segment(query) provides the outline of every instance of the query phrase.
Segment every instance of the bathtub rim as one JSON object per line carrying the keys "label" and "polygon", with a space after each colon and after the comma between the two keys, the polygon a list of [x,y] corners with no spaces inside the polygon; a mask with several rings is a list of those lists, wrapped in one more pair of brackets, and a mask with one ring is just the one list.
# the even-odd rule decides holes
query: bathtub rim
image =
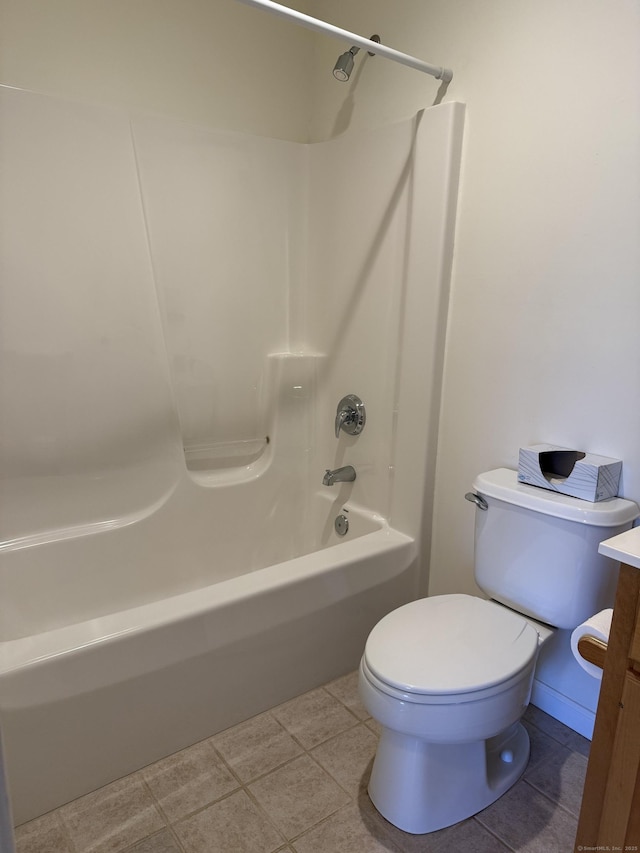
{"label": "bathtub rim", "polygon": [[[304,615],[304,609],[315,610],[321,605],[329,605],[403,572],[417,556],[417,540],[387,526],[381,529],[313,553],[158,601],[31,636],[0,642],[0,711],[37,704],[69,696],[70,689],[80,693],[173,664],[207,648],[212,648],[219,642],[229,643],[246,634],[257,634],[279,614],[263,612],[262,599],[278,594],[281,605],[296,606],[296,615]],[[92,653],[108,657],[128,640],[136,642],[142,654],[139,660],[124,656],[116,669],[110,668],[103,672],[95,665],[89,672],[84,665]],[[181,628],[182,646],[170,649],[154,647],[153,639],[168,628]],[[234,624],[231,614],[238,607],[254,606],[256,619],[249,626]],[[66,676],[63,683],[52,673],[72,668],[79,680],[73,685]],[[53,674],[35,690],[31,682],[34,675],[49,671]],[[206,622],[216,615],[222,622],[215,630],[207,629]],[[281,618],[289,617],[291,611],[280,609]],[[316,595],[309,597],[309,584],[316,588]]]}

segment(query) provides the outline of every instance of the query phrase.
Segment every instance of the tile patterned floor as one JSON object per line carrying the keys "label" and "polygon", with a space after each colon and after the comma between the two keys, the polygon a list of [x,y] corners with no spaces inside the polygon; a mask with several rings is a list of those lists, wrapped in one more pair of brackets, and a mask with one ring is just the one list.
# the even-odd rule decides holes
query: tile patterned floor
{"label": "tile patterned floor", "polygon": [[572,850],[590,742],[532,706],[524,718],[532,743],[531,761],[522,779],[497,802],[473,818],[430,835],[412,836],[390,825],[373,809],[365,790],[377,742],[377,728],[358,700],[356,673],[351,673],[70,803],[17,829],[17,853],[294,853],[445,853],[468,850],[480,853],[523,851],[530,853],[565,853]]}

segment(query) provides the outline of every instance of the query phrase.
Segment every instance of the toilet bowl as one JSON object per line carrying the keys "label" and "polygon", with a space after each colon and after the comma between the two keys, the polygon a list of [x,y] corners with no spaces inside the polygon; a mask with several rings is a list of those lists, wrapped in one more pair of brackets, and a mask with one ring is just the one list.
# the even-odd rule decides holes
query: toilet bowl
{"label": "toilet bowl", "polygon": [[393,824],[410,833],[427,833],[461,820],[491,804],[518,779],[529,761],[529,737],[519,721],[528,703],[541,636],[531,621],[495,602],[456,593],[414,601],[390,613],[371,631],[360,666],[359,689],[364,706],[383,728],[369,784],[369,794],[378,811]]}

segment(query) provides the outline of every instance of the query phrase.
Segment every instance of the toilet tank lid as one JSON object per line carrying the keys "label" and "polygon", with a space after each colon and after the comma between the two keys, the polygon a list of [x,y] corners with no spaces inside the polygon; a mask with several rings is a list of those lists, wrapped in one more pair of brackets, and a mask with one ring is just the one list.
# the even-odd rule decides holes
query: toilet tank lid
{"label": "toilet tank lid", "polygon": [[516,470],[501,468],[477,475],[472,488],[483,496],[496,499],[537,512],[593,526],[614,527],[630,523],[640,515],[640,510],[635,502],[617,497],[599,502],[591,502],[535,486],[518,482]]}

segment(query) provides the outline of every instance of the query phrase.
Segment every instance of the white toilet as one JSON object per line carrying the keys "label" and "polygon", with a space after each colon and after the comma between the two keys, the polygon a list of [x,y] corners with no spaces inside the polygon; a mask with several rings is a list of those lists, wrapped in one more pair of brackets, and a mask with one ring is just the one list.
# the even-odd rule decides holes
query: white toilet
{"label": "white toilet", "polygon": [[520,720],[528,704],[539,646],[558,628],[572,629],[596,612],[612,604],[617,578],[616,564],[598,554],[598,543],[629,528],[639,511],[635,503],[619,498],[593,503],[520,483],[514,470],[499,469],[476,477],[472,498],[477,502],[475,530],[475,581],[491,600],[458,594],[436,596],[411,602],[386,615],[370,632],[360,666],[359,685],[361,698],[370,715],[383,726],[369,785],[369,796],[379,812],[392,824],[410,833],[428,833],[469,817],[498,799],[522,774],[529,758],[529,737]]}

